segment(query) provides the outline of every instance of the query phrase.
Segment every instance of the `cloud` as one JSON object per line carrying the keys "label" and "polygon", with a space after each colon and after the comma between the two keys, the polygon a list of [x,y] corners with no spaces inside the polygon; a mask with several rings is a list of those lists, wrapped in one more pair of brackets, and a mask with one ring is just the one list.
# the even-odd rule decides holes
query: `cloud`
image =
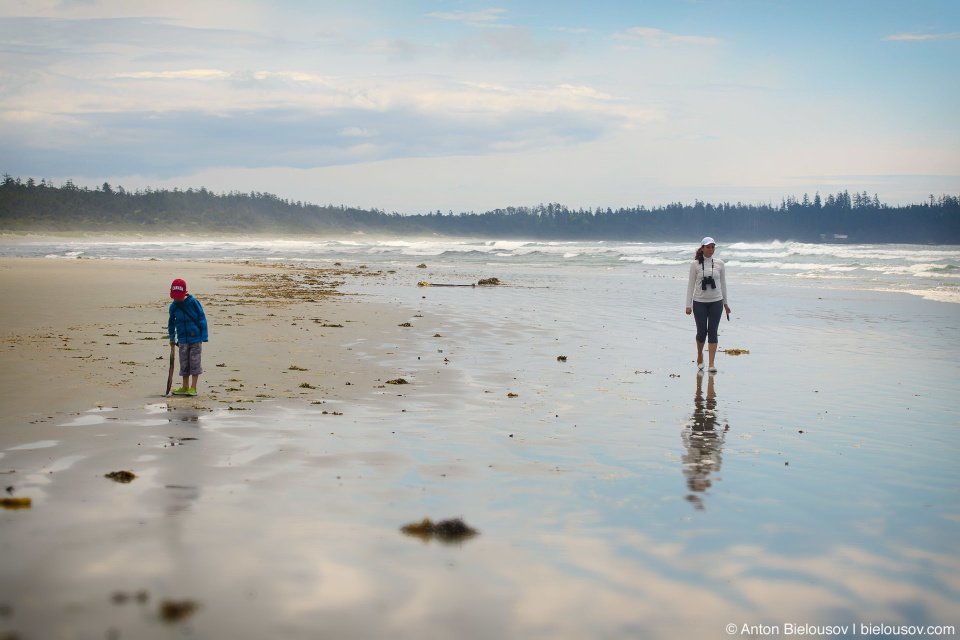
{"label": "cloud", "polygon": [[179,26],[163,19],[147,18],[102,18],[78,20],[54,18],[0,18],[0,40],[25,63],[34,64],[34,52],[42,54],[45,65],[59,60],[70,64],[86,64],[99,69],[106,64],[126,64],[132,59],[153,56],[163,61],[164,56],[179,57],[190,54],[199,58],[214,55],[246,54],[251,51],[264,52],[276,52],[290,48],[289,44],[275,37],[250,31],[212,28],[199,28]]}
{"label": "cloud", "polygon": [[556,27],[550,27],[550,30],[568,33],[579,34],[591,33],[594,29],[586,28],[555,26]]}
{"label": "cloud", "polygon": [[164,177],[197,171],[212,166],[254,167],[281,166],[307,168],[400,158],[488,155],[500,152],[575,145],[600,137],[608,125],[601,120],[570,112],[488,114],[467,120],[438,114],[403,110],[381,112],[344,109],[322,113],[306,110],[274,109],[255,112],[199,113],[194,111],[121,113],[105,112],[82,114],[60,120],[51,129],[47,145],[30,132],[19,132],[8,126],[0,136],[0,144],[28,173],[68,175],[82,167],[92,175],[117,175],[134,172]]}
{"label": "cloud", "polygon": [[554,60],[568,53],[572,49],[568,43],[556,40],[550,41],[539,41],[534,39],[526,27],[508,27],[503,29],[494,31],[487,30],[479,33],[472,33],[458,41],[451,48],[452,53],[459,57],[472,57],[484,59],[527,59]]}
{"label": "cloud", "polygon": [[501,27],[506,26],[499,23],[502,14],[506,13],[506,9],[493,8],[480,11],[432,12],[424,16],[448,21],[461,22],[470,26],[477,27]]}
{"label": "cloud", "polygon": [[229,78],[231,74],[224,71],[213,69],[192,69],[190,70],[168,71],[147,71],[115,74],[114,78],[149,79],[202,80]]}
{"label": "cloud", "polygon": [[[103,81],[113,86],[116,95],[105,96],[98,104],[91,96],[84,96],[82,103],[69,103],[65,111],[77,112],[87,105],[91,111],[105,110],[122,98],[121,108],[132,110],[178,111],[194,105],[206,105],[210,111],[254,111],[284,105],[290,108],[323,111],[342,109],[381,112],[405,110],[452,115],[465,118],[482,117],[486,114],[571,112],[619,121],[649,122],[663,115],[632,101],[616,97],[590,86],[567,83],[499,83],[464,81],[441,77],[417,75],[386,77],[351,77],[325,76],[293,71],[251,71],[236,73],[215,69],[119,73]],[[56,103],[47,108],[53,112],[65,97],[58,96]],[[182,79],[197,81],[188,85],[175,82]],[[180,92],[170,92],[169,84],[175,85]]]}
{"label": "cloud", "polygon": [[77,82],[76,93],[51,90],[29,96],[30,109],[0,109],[0,148],[25,171],[39,175],[71,175],[81,166],[92,175],[140,174],[161,176],[181,175],[214,166],[255,167],[278,166],[307,168],[395,159],[479,155],[570,147],[611,136],[616,130],[634,128],[664,117],[659,112],[588,86],[568,84],[523,85],[476,83],[421,76],[386,78],[329,77],[296,72],[230,72],[214,69],[127,72]]}
{"label": "cloud", "polygon": [[960,32],[951,32],[953,33],[935,34],[913,34],[905,33],[890,35],[883,39],[885,41],[921,41],[938,40],[955,39],[960,38]]}
{"label": "cloud", "polygon": [[680,35],[667,32],[657,28],[641,27],[635,27],[629,29],[625,32],[614,34],[614,39],[625,40],[641,40],[649,44],[657,45],[678,43],[683,44],[712,45],[716,45],[724,43],[720,38],[691,35]]}
{"label": "cloud", "polygon": [[0,17],[65,19],[72,21],[88,21],[122,19],[153,19],[163,16],[168,20],[184,26],[219,29],[255,29],[263,24],[264,8],[255,0],[206,0],[199,2],[192,0],[165,0],[162,4],[148,0],[24,0],[19,2],[0,3]]}
{"label": "cloud", "polygon": [[397,59],[408,61],[413,60],[434,49],[434,47],[424,45],[412,42],[406,39],[398,38],[399,39],[379,40],[375,40],[369,44],[369,49],[377,53],[385,53]]}
{"label": "cloud", "polygon": [[346,137],[354,137],[367,138],[379,136],[379,132],[361,127],[349,127],[338,132],[338,135]]}

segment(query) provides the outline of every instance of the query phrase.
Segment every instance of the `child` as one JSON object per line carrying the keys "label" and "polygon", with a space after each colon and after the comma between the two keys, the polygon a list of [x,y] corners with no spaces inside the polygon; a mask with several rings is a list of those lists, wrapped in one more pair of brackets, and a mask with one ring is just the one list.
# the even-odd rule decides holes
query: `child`
{"label": "child", "polygon": [[[179,344],[180,374],[182,378],[182,387],[172,391],[173,394],[195,396],[199,376],[202,372],[201,361],[202,343],[208,341],[207,321],[201,305],[192,295],[188,294],[185,281],[181,279],[175,279],[171,286],[170,296],[173,300],[169,308],[168,332],[171,345]],[[187,385],[192,375],[192,384]]]}

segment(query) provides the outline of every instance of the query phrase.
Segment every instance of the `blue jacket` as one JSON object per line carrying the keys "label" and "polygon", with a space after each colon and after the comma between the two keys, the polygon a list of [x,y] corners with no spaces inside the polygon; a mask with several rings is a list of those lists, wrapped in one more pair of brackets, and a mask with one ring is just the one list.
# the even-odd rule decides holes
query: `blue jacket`
{"label": "blue jacket", "polygon": [[208,341],[207,322],[201,304],[191,295],[187,294],[186,298],[181,301],[173,301],[169,308],[168,332],[170,340],[180,343],[195,343]]}

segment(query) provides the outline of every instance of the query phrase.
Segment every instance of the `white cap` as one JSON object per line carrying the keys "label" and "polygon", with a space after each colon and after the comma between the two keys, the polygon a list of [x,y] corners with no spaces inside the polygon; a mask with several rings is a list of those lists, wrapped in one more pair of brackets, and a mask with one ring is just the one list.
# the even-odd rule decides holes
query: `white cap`
{"label": "white cap", "polygon": [[716,244],[715,240],[711,237],[705,237],[701,242],[701,247],[710,244]]}

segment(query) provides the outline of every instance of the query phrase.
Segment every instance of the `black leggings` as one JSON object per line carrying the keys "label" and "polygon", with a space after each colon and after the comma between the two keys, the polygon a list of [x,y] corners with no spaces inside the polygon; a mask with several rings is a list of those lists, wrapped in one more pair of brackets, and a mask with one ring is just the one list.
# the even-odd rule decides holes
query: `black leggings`
{"label": "black leggings", "polygon": [[700,302],[694,301],[692,310],[696,323],[697,330],[696,335],[696,339],[698,343],[704,343],[709,335],[709,343],[715,344],[718,343],[718,336],[717,331],[724,311],[723,300],[711,302]]}

